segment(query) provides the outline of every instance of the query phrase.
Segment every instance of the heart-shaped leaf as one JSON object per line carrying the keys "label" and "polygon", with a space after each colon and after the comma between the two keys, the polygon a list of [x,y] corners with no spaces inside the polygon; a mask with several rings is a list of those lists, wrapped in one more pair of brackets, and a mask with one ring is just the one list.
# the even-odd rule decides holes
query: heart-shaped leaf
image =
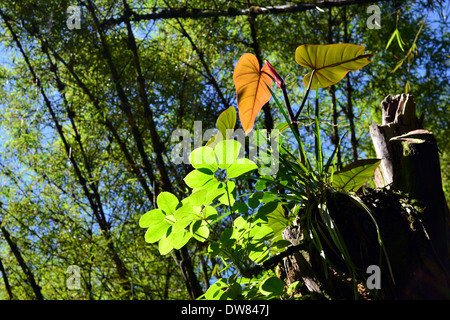
{"label": "heart-shaped leaf", "polygon": [[348,191],[352,190],[356,191],[365,183],[366,179],[373,176],[376,168],[377,168],[381,161],[380,159],[366,159],[364,160],[358,160],[354,162],[347,166],[343,169],[334,173],[333,177],[332,186],[338,188]]}
{"label": "heart-shaped leaf", "polygon": [[[352,44],[340,44],[318,45],[311,45],[308,44],[297,47],[295,54],[295,60],[299,65],[315,70],[311,84],[311,89],[315,90],[318,88],[325,88],[337,83],[344,78],[349,71],[357,70],[365,66],[370,62],[367,58],[373,54],[365,54],[365,47]],[[304,85],[308,87],[312,73],[310,71],[303,79]]]}
{"label": "heart-shaped leaf", "polygon": [[216,127],[220,131],[206,143],[206,146],[211,146],[209,147],[214,148],[216,144],[222,140],[227,139],[231,139],[232,137],[228,132],[233,132],[236,124],[236,111],[232,105],[220,114],[216,123]]}
{"label": "heart-shaped leaf", "polygon": [[266,64],[261,70],[257,59],[253,54],[245,53],[239,60],[234,69],[233,80],[236,88],[239,114],[241,124],[246,134],[248,134],[253,128],[255,120],[264,104],[270,100],[271,96],[270,90],[267,88],[271,86],[272,79],[269,75],[269,70]]}

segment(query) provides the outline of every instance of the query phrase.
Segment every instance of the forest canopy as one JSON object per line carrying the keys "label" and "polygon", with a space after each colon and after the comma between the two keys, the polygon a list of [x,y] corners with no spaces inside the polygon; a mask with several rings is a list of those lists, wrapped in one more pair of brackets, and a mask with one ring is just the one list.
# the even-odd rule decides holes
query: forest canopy
{"label": "forest canopy", "polygon": [[[245,294],[229,280],[252,269],[224,256],[225,249],[208,245],[235,238],[217,237],[229,227],[232,233],[251,222],[244,213],[258,211],[263,204],[279,233],[295,219],[275,219],[284,212],[263,196],[266,185],[256,175],[246,180],[228,181],[256,169],[247,161],[247,167],[226,177],[222,190],[234,189],[233,200],[218,193],[222,207],[202,206],[203,219],[192,222],[192,215],[177,226],[184,232],[174,248],[157,242],[164,236],[147,235],[145,230],[164,220],[168,228],[176,228],[168,216],[185,217],[179,206],[195,189],[206,188],[211,171],[231,170],[227,167],[189,164],[191,153],[179,155],[175,152],[180,143],[173,133],[187,132],[189,150],[210,144],[216,153],[221,152],[218,136],[227,138],[226,129],[287,130],[282,141],[294,154],[296,145],[295,129],[303,144],[302,160],[319,157],[333,157],[336,170],[356,161],[376,158],[368,127],[374,122],[382,123],[381,101],[387,96],[403,93],[413,95],[422,125],[434,134],[439,151],[443,188],[448,202],[450,198],[450,85],[450,41],[449,24],[450,4],[446,1],[263,1],[109,1],[4,1],[0,10],[0,106],[0,274],[0,299],[196,299],[209,291],[209,299],[223,286],[229,286],[229,298],[242,298]],[[368,59],[357,68],[350,68],[336,81],[322,88],[318,73],[305,77],[310,71],[296,50],[303,45],[326,45],[352,44],[365,50],[352,57]],[[257,83],[268,94],[248,123],[242,123],[241,94],[235,78],[237,65],[244,54],[251,54],[256,80],[266,77],[268,84]],[[256,292],[248,290],[246,298],[287,294],[279,285],[275,272],[259,280]],[[281,108],[284,93],[288,93],[292,109],[301,111],[294,126],[288,126]],[[194,132],[215,129],[213,139],[195,140]],[[364,187],[375,188],[373,179],[363,179]],[[265,228],[252,231],[266,241]],[[317,151],[317,135],[321,136],[321,155]],[[282,241],[273,253],[283,252]],[[373,163],[364,163],[373,174]]]}

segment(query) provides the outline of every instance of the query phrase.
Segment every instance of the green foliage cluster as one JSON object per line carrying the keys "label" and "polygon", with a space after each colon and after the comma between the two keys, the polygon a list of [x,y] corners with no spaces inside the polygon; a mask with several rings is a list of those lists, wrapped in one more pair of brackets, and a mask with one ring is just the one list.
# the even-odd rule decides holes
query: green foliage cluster
{"label": "green foliage cluster", "polygon": [[[201,242],[209,241],[208,254],[212,259],[219,257],[226,267],[216,272],[218,279],[201,298],[212,299],[284,299],[292,297],[302,283],[297,280],[285,287],[285,283],[274,274],[273,267],[260,268],[269,262],[268,258],[281,253],[293,243],[283,238],[283,232],[295,219],[305,236],[296,243],[308,248],[308,254],[320,256],[324,267],[322,272],[329,273],[328,265],[340,274],[351,274],[354,289],[365,280],[365,276],[358,275],[339,230],[328,209],[328,201],[336,191],[343,194],[363,208],[376,224],[371,212],[355,194],[348,192],[362,187],[367,179],[371,177],[381,160],[359,160],[338,171],[335,164],[337,147],[326,163],[323,156],[318,107],[319,88],[338,83],[350,69],[348,60],[359,56],[360,47],[344,44],[340,45],[314,47],[316,61],[321,61],[320,66],[311,60],[312,75],[320,67],[322,74],[327,74],[327,85],[322,85],[323,75],[318,76],[316,81],[309,81],[308,92],[312,83],[316,86],[315,134],[315,157],[313,161],[306,157],[305,149],[294,125],[295,121],[287,115],[293,113],[285,93],[286,107],[282,106],[270,87],[265,84],[274,98],[276,105],[286,118],[280,127],[290,126],[297,142],[299,156],[295,156],[283,144],[279,153],[279,145],[272,146],[270,153],[281,157],[282,168],[272,176],[248,174],[258,168],[254,162],[246,158],[237,159],[242,145],[231,135],[227,135],[235,126],[235,110],[232,106],[220,115],[217,122],[218,133],[208,144],[215,143],[214,149],[208,146],[197,148],[190,154],[190,162],[194,168],[184,179],[193,192],[180,202],[172,193],[161,193],[157,198],[158,209],[151,210],[141,217],[140,226],[147,229],[145,237],[147,242],[152,243],[159,241],[159,250],[162,255],[184,246],[192,236]],[[240,112],[255,105],[248,103],[248,96],[257,101],[260,95],[267,95],[256,88],[255,96],[245,81],[254,82],[254,73],[242,73],[238,83],[245,88],[239,108]],[[236,199],[236,183],[230,179],[241,177],[256,178],[255,192],[241,195],[240,199]],[[332,246],[343,259],[348,270],[337,270],[325,254],[323,241]],[[232,219],[220,234],[213,234],[218,231],[213,225],[231,215]],[[271,65],[270,69],[281,89],[285,92],[284,82]],[[311,56],[306,50],[303,54],[296,52],[296,60]],[[228,269],[236,271],[226,279],[222,276]],[[217,179],[214,175],[219,169],[223,170],[222,179]],[[244,65],[250,57],[247,53],[241,59]],[[347,51],[346,55],[328,53],[337,51]],[[215,208],[224,207],[220,216]],[[358,70],[369,62],[353,67]],[[381,252],[382,240],[377,232]],[[242,71],[236,67],[235,73]],[[327,57],[333,61],[328,62]]]}

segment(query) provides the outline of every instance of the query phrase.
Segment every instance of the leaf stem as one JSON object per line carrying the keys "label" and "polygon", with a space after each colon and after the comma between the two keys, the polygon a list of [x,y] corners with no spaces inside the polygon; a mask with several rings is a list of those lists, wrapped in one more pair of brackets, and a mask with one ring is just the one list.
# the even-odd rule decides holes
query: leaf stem
{"label": "leaf stem", "polygon": [[311,75],[308,86],[307,90],[304,97],[301,105],[297,113],[294,118],[295,121],[298,121],[298,118],[307,100],[307,98],[309,94],[312,83],[312,81],[314,74],[316,70],[314,69],[313,68]]}
{"label": "leaf stem", "polygon": [[292,126],[293,125],[296,132],[299,136],[299,131],[298,126],[296,122],[296,118],[294,116],[287,92],[286,88],[286,84],[281,87],[283,94],[283,98],[284,96],[285,103]]}
{"label": "leaf stem", "polygon": [[[296,135],[300,140],[300,135],[298,125],[296,118],[293,113],[290,103],[285,84],[283,84],[281,88],[283,93],[283,95],[290,120]],[[307,163],[304,155],[303,152],[300,152],[301,162],[303,164]]]}

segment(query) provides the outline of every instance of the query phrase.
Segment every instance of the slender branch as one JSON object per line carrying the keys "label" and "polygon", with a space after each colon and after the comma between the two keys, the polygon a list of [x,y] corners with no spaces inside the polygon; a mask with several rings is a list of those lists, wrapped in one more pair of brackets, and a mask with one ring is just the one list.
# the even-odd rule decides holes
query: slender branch
{"label": "slender branch", "polygon": [[[0,230],[8,244],[22,270],[25,274],[29,283],[32,288],[34,293],[37,300],[44,300],[41,290],[41,288],[37,283],[33,274],[30,269],[27,265],[21,253],[16,244],[12,239],[10,235],[5,226],[0,226]],[[1,220],[0,223],[1,225]]]}
{"label": "slender branch", "polygon": [[2,274],[3,279],[6,291],[7,291],[10,300],[12,300],[14,298],[10,285],[8,279],[5,268],[4,267],[1,258],[0,259],[0,271]]}
{"label": "slender branch", "polygon": [[[111,120],[110,120],[105,114],[100,122],[109,130],[115,140],[118,144],[128,163],[132,172],[136,177],[140,183],[148,198],[151,200],[153,199],[153,194],[150,190],[147,184],[146,180],[143,176],[139,167],[135,162],[127,146],[123,141],[113,124]],[[104,112],[99,103],[98,99],[94,97],[94,96],[86,84],[81,80],[71,64],[67,63],[61,56],[47,44],[43,38],[39,39],[44,42],[47,47],[51,50],[53,55],[58,61],[62,63],[69,72],[74,79],[76,83],[82,90],[87,96],[92,103],[96,110],[100,112]],[[150,182],[156,181],[156,179],[151,171],[150,174]],[[155,187],[155,192],[157,191]]]}
{"label": "slender branch", "polygon": [[209,66],[205,59],[203,51],[197,46],[179,19],[176,20],[181,30],[181,33],[187,38],[191,45],[193,49],[197,54],[203,67],[205,70],[206,76],[217,93],[222,103],[224,111],[229,107],[229,103],[225,97],[217,81],[213,75]]}
{"label": "slender branch", "polygon": [[[370,0],[326,0],[324,1],[318,1],[310,3],[302,3],[274,6],[261,6],[263,7],[252,6],[249,8],[241,9],[237,8],[215,9],[210,10],[197,8],[187,9],[186,7],[176,8],[162,8],[146,14],[141,14],[131,11],[130,19],[135,22],[152,20],[171,19],[197,19],[217,17],[229,17],[255,15],[259,15],[295,13],[314,10],[318,7],[323,8],[339,7],[356,4],[364,4],[378,2],[386,2],[391,0],[380,0],[376,1]],[[101,27],[108,27],[120,24],[125,21],[126,17],[121,15],[120,17],[107,19],[101,22]]]}
{"label": "slender branch", "polygon": [[[153,147],[156,154],[156,162],[161,178],[162,189],[169,192],[173,192],[173,188],[167,172],[166,166],[163,157],[164,148],[161,142],[157,131],[152,112],[150,108],[147,94],[145,88],[145,81],[142,72],[136,42],[128,15],[131,10],[126,0],[123,0],[123,3],[126,17],[125,22],[127,30],[128,40],[128,45],[131,50],[136,71],[138,75],[137,79],[140,97],[144,108],[144,112],[149,125]],[[203,294],[200,284],[195,274],[193,266],[186,247],[184,247],[180,250],[176,250],[175,255],[176,258],[182,262],[179,263],[182,273],[187,274],[186,285],[191,296],[194,299]],[[206,63],[203,59],[202,53],[200,56],[203,64],[207,67]],[[217,83],[216,84],[222,99],[224,99],[221,93]],[[210,73],[209,68],[207,68],[208,75]]]}

